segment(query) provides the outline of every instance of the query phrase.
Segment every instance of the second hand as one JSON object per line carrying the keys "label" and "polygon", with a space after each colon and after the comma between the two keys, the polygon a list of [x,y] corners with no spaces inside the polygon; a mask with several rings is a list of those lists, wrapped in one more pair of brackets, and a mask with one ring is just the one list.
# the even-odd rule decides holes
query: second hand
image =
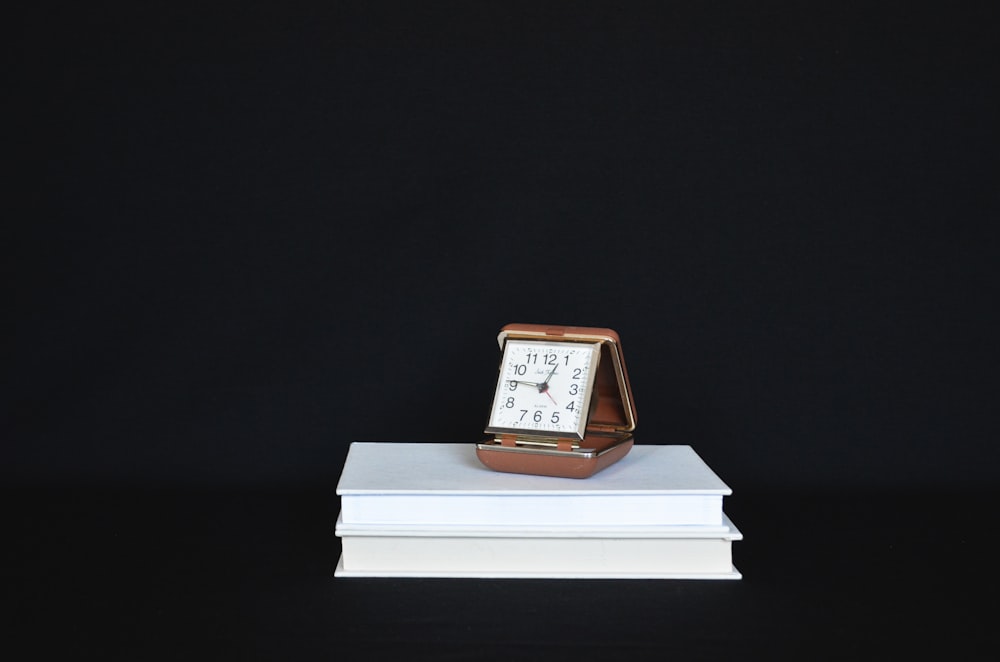
{"label": "second hand", "polygon": [[549,388],[548,383],[551,378],[554,374],[557,366],[554,366],[553,368],[545,379],[538,387],[540,392],[544,392],[555,405],[558,406],[558,403],[554,399],[549,392]]}

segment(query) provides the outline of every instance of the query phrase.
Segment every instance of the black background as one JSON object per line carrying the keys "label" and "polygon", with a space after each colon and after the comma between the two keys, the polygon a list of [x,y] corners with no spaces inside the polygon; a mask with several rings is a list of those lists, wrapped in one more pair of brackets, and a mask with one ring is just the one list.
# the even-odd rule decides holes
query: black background
{"label": "black background", "polygon": [[[972,605],[997,589],[987,545],[1000,466],[996,448],[997,196],[997,20],[990,3],[914,7],[906,3],[143,3],[39,5],[9,21],[8,178],[2,430],[11,628],[40,656],[61,645],[123,659],[222,657],[274,659],[404,655],[438,659],[600,657],[893,657],[905,649],[988,657],[989,620]],[[607,326],[620,332],[638,409],[637,443],[690,443],[735,491],[726,508],[747,538],[734,547],[743,582],[334,581],[336,484],[350,440],[476,442],[482,435],[499,354],[494,335],[508,321]]]}

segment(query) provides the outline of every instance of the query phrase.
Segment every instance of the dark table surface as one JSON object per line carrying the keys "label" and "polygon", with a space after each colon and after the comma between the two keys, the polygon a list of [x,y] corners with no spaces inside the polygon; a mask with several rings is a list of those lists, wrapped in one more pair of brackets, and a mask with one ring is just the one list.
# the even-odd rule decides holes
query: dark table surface
{"label": "dark table surface", "polygon": [[870,493],[753,492],[732,494],[725,508],[746,536],[734,546],[735,563],[744,576],[742,581],[333,579],[340,546],[333,530],[339,502],[332,487],[291,489],[24,489],[7,491],[5,586],[9,632],[32,660],[84,653],[102,659],[606,659],[609,654],[616,659],[899,659],[923,652],[951,659],[992,659],[996,580],[989,540],[995,495],[980,492]]}

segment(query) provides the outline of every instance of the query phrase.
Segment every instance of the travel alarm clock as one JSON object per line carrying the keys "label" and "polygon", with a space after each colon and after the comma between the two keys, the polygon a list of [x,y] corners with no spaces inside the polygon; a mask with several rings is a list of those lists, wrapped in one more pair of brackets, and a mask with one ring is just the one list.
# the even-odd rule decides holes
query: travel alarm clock
{"label": "travel alarm clock", "polygon": [[498,340],[502,353],[494,395],[485,432],[494,437],[477,444],[477,456],[484,465],[497,471],[577,478],[588,477],[624,457],[632,447],[636,418],[634,405],[618,334],[609,328],[508,324],[501,329]]}

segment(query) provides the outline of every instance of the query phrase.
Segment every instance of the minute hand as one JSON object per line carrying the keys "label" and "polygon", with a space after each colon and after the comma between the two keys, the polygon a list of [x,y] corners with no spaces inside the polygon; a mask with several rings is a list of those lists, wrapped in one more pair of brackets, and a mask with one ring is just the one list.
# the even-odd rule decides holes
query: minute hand
{"label": "minute hand", "polygon": [[551,378],[554,374],[556,370],[557,366],[554,366],[544,381],[539,384],[538,385],[540,391],[545,391],[548,387],[548,383]]}

